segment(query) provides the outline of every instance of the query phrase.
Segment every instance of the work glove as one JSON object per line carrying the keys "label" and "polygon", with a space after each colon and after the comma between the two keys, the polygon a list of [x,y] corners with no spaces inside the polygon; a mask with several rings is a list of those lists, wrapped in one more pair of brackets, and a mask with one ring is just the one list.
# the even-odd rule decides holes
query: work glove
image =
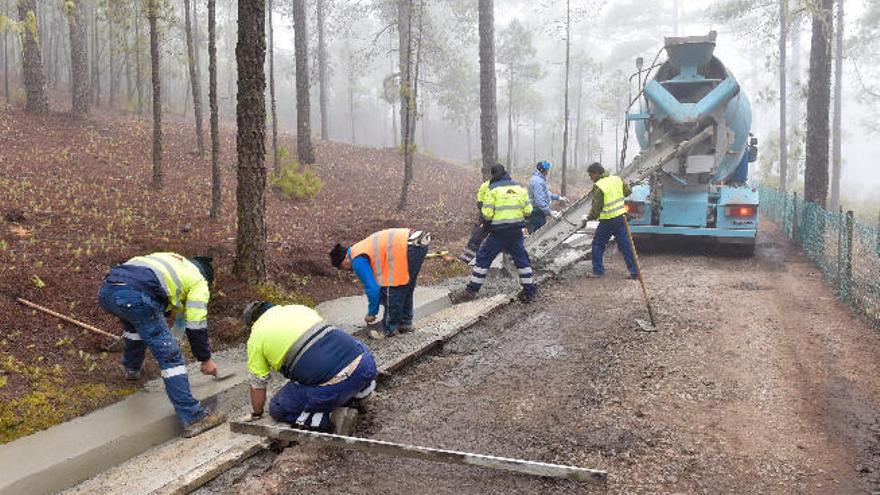
{"label": "work glove", "polygon": [[559,219],[561,217],[561,213],[557,211],[551,209],[550,216],[555,219]]}
{"label": "work glove", "polygon": [[563,196],[562,195],[559,199],[559,201],[560,201],[567,204],[568,202],[569,204],[569,199],[567,197]]}

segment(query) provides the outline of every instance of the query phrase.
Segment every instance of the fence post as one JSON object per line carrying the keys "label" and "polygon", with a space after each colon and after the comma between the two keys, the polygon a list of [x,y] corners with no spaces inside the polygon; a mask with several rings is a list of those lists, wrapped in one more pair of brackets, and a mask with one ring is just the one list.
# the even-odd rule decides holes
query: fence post
{"label": "fence post", "polygon": [[793,204],[792,227],[791,238],[795,244],[798,244],[797,239],[798,210],[797,205],[797,192],[793,192]]}
{"label": "fence post", "polygon": [[848,297],[850,296],[849,292],[852,285],[852,262],[853,240],[854,220],[853,211],[849,209],[846,213],[846,255],[844,269],[845,296]]}

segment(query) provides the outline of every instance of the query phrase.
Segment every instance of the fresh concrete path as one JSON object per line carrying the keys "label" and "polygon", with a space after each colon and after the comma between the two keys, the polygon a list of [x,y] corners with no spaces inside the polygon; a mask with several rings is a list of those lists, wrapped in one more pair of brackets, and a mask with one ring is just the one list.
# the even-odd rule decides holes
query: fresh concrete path
{"label": "fresh concrete path", "polygon": [[[41,494],[57,492],[127,460],[154,446],[180,434],[181,426],[166,395],[161,380],[149,382],[142,390],[115,404],[43,431],[19,439],[0,447],[0,495]],[[246,367],[242,360],[227,359],[223,353],[218,353],[216,359],[224,373],[233,371],[236,375],[220,382],[200,374],[197,363],[189,366],[189,375],[194,396],[200,400],[215,396],[221,404],[230,395],[246,394]]]}

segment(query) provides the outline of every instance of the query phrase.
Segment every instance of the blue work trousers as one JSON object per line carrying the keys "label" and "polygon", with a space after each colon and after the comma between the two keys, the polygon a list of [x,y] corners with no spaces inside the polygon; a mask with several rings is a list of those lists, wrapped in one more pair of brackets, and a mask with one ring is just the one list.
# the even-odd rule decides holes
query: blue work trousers
{"label": "blue work trousers", "polygon": [[205,408],[192,395],[188,378],[186,365],[179,345],[168,326],[165,318],[163,305],[151,296],[128,285],[104,282],[98,294],[101,307],[121,320],[124,328],[124,340],[125,346],[122,362],[123,367],[131,371],[137,371],[142,368],[145,357],[145,351],[148,347],[159,364],[167,395],[172,404],[179,419],[185,426],[206,416]]}
{"label": "blue work trousers", "polygon": [[472,229],[470,238],[465,249],[460,258],[468,263],[473,260],[477,252],[489,233],[488,227],[480,214],[477,219],[476,223]]}
{"label": "blue work trousers", "polygon": [[377,368],[373,357],[364,344],[357,342],[363,351],[361,361],[349,377],[335,384],[322,386],[316,385],[304,385],[294,381],[287,383],[269,402],[269,413],[276,420],[315,430],[330,431],[330,413],[333,409],[343,406],[351,400],[365,398],[373,392],[376,384]]}
{"label": "blue work trousers", "polygon": [[428,252],[428,246],[408,246],[407,257],[409,276],[409,283],[403,286],[385,287],[381,289],[380,304],[385,308],[381,322],[383,332],[390,334],[396,332],[401,325],[407,326],[412,325],[413,317],[413,298],[419,272]]}
{"label": "blue work trousers", "polygon": [[484,282],[493,261],[499,253],[504,252],[511,256],[518,272],[519,280],[526,295],[531,297],[537,293],[537,287],[535,283],[529,257],[524,245],[524,239],[521,228],[517,225],[491,231],[476,256],[476,262],[466,289],[472,292],[478,292]]}
{"label": "blue work trousers", "polygon": [[598,275],[604,275],[604,268],[603,261],[605,248],[612,236],[614,237],[620,252],[623,256],[630,274],[637,275],[638,271],[634,258],[633,249],[628,236],[624,216],[620,216],[606,220],[600,220],[592,242],[592,262],[593,272]]}
{"label": "blue work trousers", "polygon": [[533,210],[532,214],[527,220],[526,227],[529,233],[533,233],[539,229],[546,224],[546,214],[541,210],[536,207]]}

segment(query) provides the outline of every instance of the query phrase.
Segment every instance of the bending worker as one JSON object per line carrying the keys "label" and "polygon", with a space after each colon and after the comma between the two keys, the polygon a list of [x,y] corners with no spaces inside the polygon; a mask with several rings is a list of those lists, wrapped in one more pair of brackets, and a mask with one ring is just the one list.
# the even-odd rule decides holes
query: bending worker
{"label": "bending worker", "polygon": [[175,314],[175,327],[184,327],[193,354],[201,363],[201,373],[218,376],[218,369],[212,358],[207,329],[207,308],[210,296],[209,291],[214,276],[210,257],[187,258],[174,253],[156,253],[151,255],[136,257],[110,270],[98,294],[101,307],[121,320],[124,328],[123,334],[125,346],[122,362],[124,377],[130,381],[138,380],[144,363],[145,349],[149,348],[159,365],[166,392],[184,429],[184,437],[191,437],[225,422],[223,412],[210,413],[192,396],[185,363],[181,350],[166,321],[164,314],[167,310]]}
{"label": "bending worker", "polygon": [[592,209],[587,217],[587,221],[599,219],[599,224],[592,242],[592,273],[588,278],[601,278],[605,272],[603,262],[605,247],[613,235],[630,273],[629,278],[638,280],[638,269],[634,259],[633,250],[627,231],[625,212],[625,198],[631,194],[631,187],[619,177],[609,175],[601,164],[596,162],[590,165],[587,171],[594,184],[593,189]]}
{"label": "bending worker", "polygon": [[375,390],[377,370],[373,356],[364,344],[356,340],[344,331],[325,322],[315,310],[301,305],[278,306],[262,301],[255,301],[247,306],[243,314],[244,323],[251,330],[247,343],[248,368],[252,376],[250,391],[253,420],[262,417],[266,401],[266,391],[271,371],[279,372],[290,381],[271,399],[268,412],[276,420],[308,429],[331,431],[331,413],[335,408],[343,406],[353,399],[364,399]]}
{"label": "bending worker", "polygon": [[528,254],[524,245],[523,228],[525,218],[531,214],[532,206],[525,189],[510,178],[506,171],[489,185],[489,191],[486,195],[482,209],[483,217],[490,226],[490,233],[476,255],[476,262],[465,290],[450,294],[453,304],[475,299],[488,273],[490,266],[499,253],[504,252],[510,254],[517,268],[522,289],[517,298],[522,302],[532,302],[538,294]]}
{"label": "bending worker", "polygon": [[477,194],[477,221],[473,228],[469,240],[465,249],[458,259],[468,264],[472,261],[483,242],[489,233],[488,226],[482,215],[482,206],[489,189],[489,185],[492,181],[497,180],[505,171],[504,166],[497,164],[490,168],[491,178],[481,184]]}
{"label": "bending worker", "polygon": [[384,306],[384,313],[378,329],[372,329],[368,332],[371,338],[380,339],[400,333],[412,332],[413,310],[413,296],[418,275],[427,254],[431,236],[426,232],[403,228],[394,228],[377,232],[348,248],[336,243],[330,254],[331,263],[338,269],[352,269],[363,284],[368,301],[368,310],[364,320],[369,326],[376,322],[379,306]]}
{"label": "bending worker", "polygon": [[542,161],[536,164],[536,169],[531,178],[528,189],[528,194],[533,206],[532,214],[528,217],[526,226],[529,233],[533,233],[546,223],[546,217],[550,216],[554,218],[559,218],[560,212],[551,209],[551,201],[558,201],[566,202],[569,200],[563,196],[557,195],[549,191],[546,178],[553,165],[547,161]]}

